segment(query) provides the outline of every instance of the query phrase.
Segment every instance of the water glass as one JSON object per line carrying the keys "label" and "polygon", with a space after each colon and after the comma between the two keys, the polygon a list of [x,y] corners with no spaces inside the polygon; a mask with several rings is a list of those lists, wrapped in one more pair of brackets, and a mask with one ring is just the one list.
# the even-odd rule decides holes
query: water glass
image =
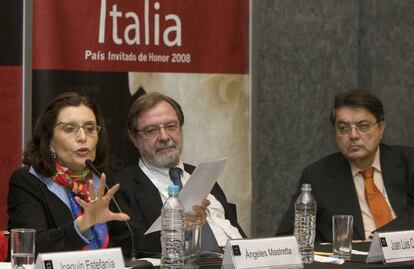
{"label": "water glass", "polygon": [[35,240],[35,235],[36,231],[33,229],[18,228],[10,230],[11,250],[11,261],[12,269],[34,269]]}
{"label": "water glass", "polygon": [[201,225],[191,225],[191,228],[185,229],[184,254],[184,268],[188,269],[193,268],[199,268],[199,260],[201,249]]}
{"label": "water glass", "polygon": [[353,216],[349,215],[335,215],[332,217],[333,237],[333,255],[337,256],[346,260],[350,260],[352,249],[353,227]]}

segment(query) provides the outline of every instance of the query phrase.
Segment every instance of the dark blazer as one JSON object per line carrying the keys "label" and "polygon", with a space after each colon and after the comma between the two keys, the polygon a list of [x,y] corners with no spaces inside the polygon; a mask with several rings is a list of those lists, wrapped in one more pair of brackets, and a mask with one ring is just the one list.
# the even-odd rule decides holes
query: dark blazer
{"label": "dark blazer", "polygon": [[[283,218],[276,235],[293,234],[294,212],[294,204],[300,192],[301,185],[309,182],[312,186],[312,193],[316,200],[318,208],[317,209],[316,242],[332,242],[332,215],[341,214],[353,215],[353,236],[354,240],[365,240],[365,235],[363,221],[349,162],[345,159],[341,153],[337,152],[326,157],[316,162],[304,169],[296,192],[292,199],[288,210]],[[389,146],[382,144],[380,146],[380,161],[385,188],[390,202],[397,216],[394,220],[380,229],[383,230],[393,230],[414,229],[414,148],[398,146]]]}
{"label": "dark blazer", "polygon": [[[125,210],[131,218],[130,224],[134,234],[135,247],[138,251],[140,256],[158,255],[161,251],[160,236],[160,232],[156,232],[148,235],[144,235],[145,232],[161,214],[162,200],[158,190],[151,181],[137,165],[133,165],[126,168],[116,175],[115,177],[121,186],[116,196],[121,201],[120,203],[126,205]],[[223,206],[225,211],[225,217],[230,221],[233,226],[237,227],[241,235],[245,237],[243,230],[237,222],[237,218],[234,205],[228,203],[224,193],[217,183],[215,184],[211,192]],[[125,233],[125,226],[118,223],[113,223],[110,233],[112,237],[113,242],[122,246],[124,255],[130,256],[131,241]],[[189,174],[196,168],[190,165],[184,164],[184,168]]]}
{"label": "dark blazer", "polygon": [[81,250],[86,244],[78,234],[74,228],[74,221],[70,209],[35,176],[29,173],[29,167],[22,167],[14,172],[9,181],[8,206],[8,212],[9,218],[8,225],[8,229],[17,228],[32,228],[36,230],[36,255],[40,252],[53,252],[60,251]]}

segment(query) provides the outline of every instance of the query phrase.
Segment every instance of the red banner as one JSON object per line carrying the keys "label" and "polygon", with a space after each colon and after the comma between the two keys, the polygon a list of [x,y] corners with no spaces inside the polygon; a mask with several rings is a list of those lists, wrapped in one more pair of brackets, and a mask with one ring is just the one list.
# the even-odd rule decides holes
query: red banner
{"label": "red banner", "polygon": [[21,166],[21,111],[21,86],[21,77],[22,71],[20,66],[0,66],[0,142],[0,185],[2,186],[0,189],[0,213],[1,211],[0,225],[1,229],[5,229],[7,226],[7,207],[8,181],[12,172],[17,168]]}
{"label": "red banner", "polygon": [[[249,58],[249,0],[43,0],[33,2],[33,89],[32,93],[33,119],[37,118],[49,101],[62,91],[77,91],[90,97],[101,107],[110,136],[112,157],[111,170],[116,173],[128,165],[137,163],[137,152],[129,141],[126,120],[129,108],[136,99],[145,92],[157,91],[172,97],[181,104],[186,114],[186,139],[183,160],[195,164],[203,160],[210,160],[232,155],[222,176],[225,189],[233,191],[230,196],[246,197],[251,190],[245,187],[250,183],[250,158],[248,134],[249,96],[248,86]],[[250,220],[250,199],[239,199],[240,208],[245,208],[239,215],[247,227]],[[205,132],[205,128],[212,128],[215,132]],[[230,178],[238,179],[235,184]]]}
{"label": "red banner", "polygon": [[57,0],[43,0],[34,2],[34,9],[33,58],[33,69],[51,69],[89,71],[135,71],[158,72],[225,73],[248,74],[248,46],[249,0],[243,0],[136,0]]}

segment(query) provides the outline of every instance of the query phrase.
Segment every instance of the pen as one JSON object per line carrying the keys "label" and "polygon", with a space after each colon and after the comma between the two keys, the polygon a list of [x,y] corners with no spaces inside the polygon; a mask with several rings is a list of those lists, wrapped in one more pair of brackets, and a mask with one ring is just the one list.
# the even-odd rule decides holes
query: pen
{"label": "pen", "polygon": [[324,256],[329,257],[327,256],[332,256],[333,254],[334,253],[325,252],[321,252],[315,251],[314,253],[315,255]]}
{"label": "pen", "polygon": [[327,242],[321,242],[320,245],[330,245],[333,243]]}

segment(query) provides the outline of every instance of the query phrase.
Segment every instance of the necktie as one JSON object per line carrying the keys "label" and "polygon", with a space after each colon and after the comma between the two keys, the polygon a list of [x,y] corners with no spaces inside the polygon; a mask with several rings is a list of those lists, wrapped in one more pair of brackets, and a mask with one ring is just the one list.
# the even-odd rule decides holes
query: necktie
{"label": "necktie", "polygon": [[373,167],[371,167],[361,172],[365,180],[365,197],[375,221],[376,227],[378,228],[386,224],[393,219],[390,209],[387,202],[381,192],[379,191],[374,182],[373,175],[374,171]]}
{"label": "necktie", "polygon": [[174,185],[178,185],[179,187],[180,192],[183,186],[181,180],[181,176],[182,172],[181,168],[175,167],[169,169],[169,174],[170,178]]}
{"label": "necktie", "polygon": [[215,252],[219,251],[219,247],[216,239],[211,229],[211,228],[207,221],[202,227],[201,236],[201,250],[204,251],[208,251]]}

